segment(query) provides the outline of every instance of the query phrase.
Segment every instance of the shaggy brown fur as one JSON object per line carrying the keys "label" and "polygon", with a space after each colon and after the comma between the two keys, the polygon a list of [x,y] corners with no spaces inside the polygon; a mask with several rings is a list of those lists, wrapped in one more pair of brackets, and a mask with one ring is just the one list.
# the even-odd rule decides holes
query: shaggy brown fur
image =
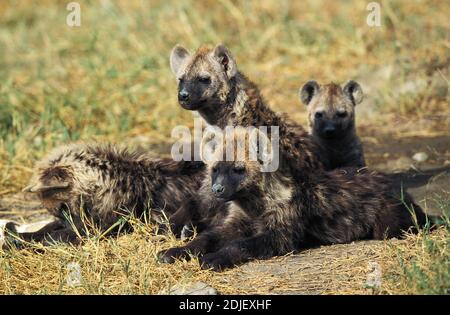
{"label": "shaggy brown fur", "polygon": [[[187,110],[197,111],[209,125],[215,125],[223,129],[227,126],[279,126],[280,154],[279,169],[282,173],[291,174],[299,181],[308,181],[309,176],[319,169],[327,168],[327,159],[321,158],[324,154],[320,147],[300,125],[273,111],[267,106],[256,85],[239,72],[234,58],[228,49],[222,45],[218,45],[213,49],[205,47],[199,48],[196,53],[192,55],[184,48],[178,45],[173,48],[170,58],[171,69],[179,81],[178,90],[178,97],[180,105]],[[184,224],[186,219],[197,214],[185,212],[188,208],[195,208],[189,205],[183,206],[170,220],[173,231],[179,231]],[[268,128],[269,136],[272,129]],[[191,199],[189,203],[194,203]]]}
{"label": "shaggy brown fur", "polygon": [[[319,156],[319,148],[312,140],[302,126],[289,120],[284,116],[276,113],[269,108],[260,94],[259,89],[237,69],[237,65],[234,58],[228,49],[222,45],[218,45],[213,49],[202,47],[192,56],[184,47],[175,46],[171,54],[170,62],[172,70],[179,81],[178,92],[179,103],[185,109],[197,111],[209,125],[215,125],[223,129],[227,126],[252,126],[256,127],[263,126],[279,126],[280,152],[281,157],[280,168],[288,168],[308,170],[312,172],[317,169],[322,169],[324,165]],[[296,174],[293,176],[302,178],[304,174]]]}
{"label": "shaggy brown fur", "polygon": [[[368,239],[382,239],[392,237],[401,237],[403,232],[415,226],[415,217],[419,226],[425,225],[426,218],[420,207],[413,203],[411,197],[392,184],[386,176],[378,172],[365,169],[349,168],[326,172],[320,171],[314,176],[307,177],[308,181],[298,182],[291,176],[276,172],[259,172],[259,161],[253,161],[247,158],[243,161],[225,161],[220,155],[207,163],[210,179],[204,182],[201,192],[210,192],[204,198],[200,208],[203,213],[202,218],[207,221],[208,228],[185,246],[170,249],[159,254],[159,258],[164,262],[171,262],[180,257],[188,258],[190,254],[201,255],[200,260],[203,268],[211,268],[219,270],[256,258],[263,259],[277,255],[281,255],[307,247],[325,244],[346,243],[357,240]],[[220,200],[228,203],[228,207],[215,208],[214,200]],[[245,146],[256,148],[256,143],[249,136]],[[224,144],[233,143],[235,135],[231,135]]]}
{"label": "shaggy brown fur", "polygon": [[[51,237],[64,240],[70,240],[74,238],[74,231],[69,223],[71,220],[80,233],[84,231],[83,216],[101,230],[105,231],[114,225],[124,216],[132,214],[138,218],[143,218],[147,211],[151,209],[148,214],[154,219],[160,218],[162,210],[169,215],[174,213],[189,196],[196,193],[204,177],[205,165],[201,162],[178,162],[168,159],[153,159],[146,154],[120,149],[112,145],[81,144],[62,147],[58,148],[37,164],[30,184],[24,191],[37,194],[45,207],[51,214],[60,219],[61,225],[61,231],[55,231],[53,226]],[[45,232],[26,236],[35,240],[40,240],[48,234],[49,228]]]}
{"label": "shaggy brown fur", "polygon": [[318,141],[325,150],[327,159],[331,169],[348,166],[353,167],[361,167],[365,166],[363,150],[360,140],[356,133],[355,124],[355,106],[361,102],[363,98],[363,93],[361,88],[357,82],[349,80],[342,89],[339,85],[333,83],[325,85],[320,85],[315,81],[310,81],[305,84],[300,91],[300,97],[302,101],[308,108],[308,114],[310,131],[316,141]]}

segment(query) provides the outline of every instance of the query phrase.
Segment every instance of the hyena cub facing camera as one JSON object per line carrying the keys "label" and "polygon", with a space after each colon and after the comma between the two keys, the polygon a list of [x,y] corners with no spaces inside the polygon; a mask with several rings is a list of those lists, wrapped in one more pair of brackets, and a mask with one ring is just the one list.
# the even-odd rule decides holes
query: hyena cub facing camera
{"label": "hyena cub facing camera", "polygon": [[[88,144],[76,144],[57,148],[36,164],[30,185],[23,190],[37,195],[46,209],[58,220],[35,233],[27,233],[18,235],[26,241],[45,242],[49,240],[68,242],[78,241],[78,237],[85,234],[86,221],[82,222],[84,218],[103,232],[115,226],[123,216],[133,215],[137,218],[144,218],[147,210],[152,210],[150,219],[159,220],[163,211],[169,215],[175,212],[182,203],[197,191],[204,176],[205,167],[202,162],[176,162],[170,159],[155,159],[144,153],[128,151],[112,145]],[[130,229],[126,224],[122,229]]]}
{"label": "hyena cub facing camera", "polygon": [[[158,254],[160,260],[167,263],[173,262],[175,258],[189,258],[189,254],[200,255],[199,260],[203,268],[211,268],[218,271],[252,259],[265,259],[312,246],[351,242],[356,240],[401,237],[405,230],[426,224],[426,216],[410,197],[381,173],[367,169],[347,168],[327,172],[318,170],[315,176],[307,177],[301,183],[291,175],[279,171],[271,172],[262,172],[261,166],[267,155],[274,153],[266,134],[255,128],[251,134],[243,128],[236,128],[234,133],[226,135],[222,149],[218,146],[212,148],[212,158],[204,161],[208,166],[208,177],[201,187],[202,197],[195,206],[201,213],[200,218],[205,221],[207,227],[193,240],[184,246],[169,249]],[[224,157],[224,152],[232,145],[234,153],[242,151],[242,144],[246,153],[242,156],[231,160]],[[250,159],[250,150],[257,153],[257,159]],[[227,203],[227,207],[215,205],[214,200],[219,200],[222,204]],[[235,139],[245,139],[239,142]]]}
{"label": "hyena cub facing camera", "polygon": [[332,83],[325,85],[320,85],[315,81],[308,81],[300,90],[300,99],[308,108],[308,118],[310,127],[310,131],[315,140],[319,142],[325,151],[326,158],[328,159],[331,169],[342,167],[364,167],[365,165],[363,150],[360,140],[356,133],[355,122],[355,106],[363,101],[363,93],[361,87],[357,82],[350,80],[345,84],[343,88],[336,84]]}

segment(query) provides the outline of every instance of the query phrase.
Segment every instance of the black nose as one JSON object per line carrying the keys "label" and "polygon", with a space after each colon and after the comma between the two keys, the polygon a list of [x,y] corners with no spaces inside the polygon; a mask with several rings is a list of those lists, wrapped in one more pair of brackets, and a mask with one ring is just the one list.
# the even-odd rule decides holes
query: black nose
{"label": "black nose", "polygon": [[327,126],[329,127],[324,128],[324,133],[326,136],[330,136],[334,134],[335,130],[335,127],[331,126]]}
{"label": "black nose", "polygon": [[212,186],[212,190],[215,195],[222,195],[224,193],[225,189],[224,185],[218,184],[217,183]]}
{"label": "black nose", "polygon": [[185,90],[181,90],[178,95],[179,100],[183,101],[187,101],[189,98],[189,93]]}

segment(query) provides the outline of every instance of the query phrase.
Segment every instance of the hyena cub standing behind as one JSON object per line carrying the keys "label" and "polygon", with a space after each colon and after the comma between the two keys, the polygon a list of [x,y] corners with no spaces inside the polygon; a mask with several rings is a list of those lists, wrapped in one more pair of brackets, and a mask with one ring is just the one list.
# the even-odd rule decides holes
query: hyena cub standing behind
{"label": "hyena cub standing behind", "polygon": [[[207,159],[209,179],[205,181],[201,189],[205,194],[199,208],[202,213],[203,220],[209,220],[208,228],[185,246],[170,249],[158,254],[161,260],[169,263],[180,257],[189,258],[190,254],[201,255],[199,259],[203,268],[211,268],[219,270],[256,258],[263,259],[285,254],[305,247],[338,243],[347,243],[355,240],[370,239],[378,239],[401,236],[403,232],[416,225],[421,226],[426,223],[426,218],[420,207],[414,204],[410,196],[402,192],[383,174],[365,169],[349,168],[327,172],[321,171],[301,182],[279,171],[271,172],[261,172],[261,165],[273,152],[268,137],[256,128],[250,134],[244,128],[236,128],[234,133],[226,135],[224,143],[209,148],[211,158]],[[213,199],[229,202],[229,207],[216,208]],[[228,146],[233,146],[234,160],[225,157],[224,152],[228,150]],[[256,153],[257,159],[251,159],[250,149]],[[209,143],[207,134],[202,147]],[[243,149],[245,153],[243,157],[238,155]]]}
{"label": "hyena cub standing behind", "polygon": [[153,219],[160,219],[163,211],[168,214],[174,213],[184,201],[197,192],[205,175],[205,165],[201,162],[176,162],[170,159],[155,159],[144,153],[127,151],[112,145],[88,144],[77,144],[57,148],[35,166],[34,173],[29,185],[24,191],[37,194],[43,205],[58,220],[35,233],[27,233],[18,235],[27,241],[44,241],[48,240],[69,241],[77,241],[79,234],[85,234],[86,221],[93,224],[103,232],[115,226],[122,217],[132,215],[141,219],[149,209]]}
{"label": "hyena cub standing behind", "polygon": [[355,122],[355,106],[361,102],[363,98],[363,93],[359,84],[354,81],[348,81],[343,88],[336,84],[319,85],[316,81],[309,81],[300,89],[300,99],[308,108],[308,116],[311,134],[322,146],[329,161],[330,169],[349,166],[358,167],[364,167],[365,165],[363,150],[360,140],[356,133]]}

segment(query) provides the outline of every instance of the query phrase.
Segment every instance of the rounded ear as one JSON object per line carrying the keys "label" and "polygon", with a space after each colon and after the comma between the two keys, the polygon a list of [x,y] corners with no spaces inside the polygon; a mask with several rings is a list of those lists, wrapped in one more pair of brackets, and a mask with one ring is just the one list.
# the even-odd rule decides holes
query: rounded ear
{"label": "rounded ear", "polygon": [[266,133],[261,131],[260,129],[254,128],[250,133],[249,141],[250,143],[250,155],[253,159],[256,155],[256,157],[259,162],[263,164],[271,162],[272,156],[272,148],[271,143]]}
{"label": "rounded ear", "polygon": [[[208,126],[204,131],[204,134],[201,141],[200,148],[200,154],[202,161],[206,163],[214,161],[214,155],[219,154],[222,158],[223,146],[223,134],[220,128],[212,126]],[[222,150],[220,152],[217,150]]]}
{"label": "rounded ear", "polygon": [[214,49],[213,51],[213,55],[219,63],[223,68],[229,78],[231,78],[235,76],[237,72],[237,65],[234,58],[228,48],[226,47],[222,44],[218,44]]}
{"label": "rounded ear", "polygon": [[302,102],[306,105],[308,105],[314,96],[315,95],[316,95],[320,88],[317,82],[313,80],[311,80],[304,84],[305,85],[301,88],[299,92],[299,96]]}
{"label": "rounded ear", "polygon": [[185,64],[188,59],[191,55],[188,50],[181,46],[177,44],[172,50],[170,56],[170,66],[173,73],[174,73],[177,77],[182,65]]}
{"label": "rounded ear", "polygon": [[356,81],[350,80],[344,85],[344,86],[343,90],[345,95],[350,98],[354,105],[356,105],[362,102],[363,98],[363,92],[361,87]]}

